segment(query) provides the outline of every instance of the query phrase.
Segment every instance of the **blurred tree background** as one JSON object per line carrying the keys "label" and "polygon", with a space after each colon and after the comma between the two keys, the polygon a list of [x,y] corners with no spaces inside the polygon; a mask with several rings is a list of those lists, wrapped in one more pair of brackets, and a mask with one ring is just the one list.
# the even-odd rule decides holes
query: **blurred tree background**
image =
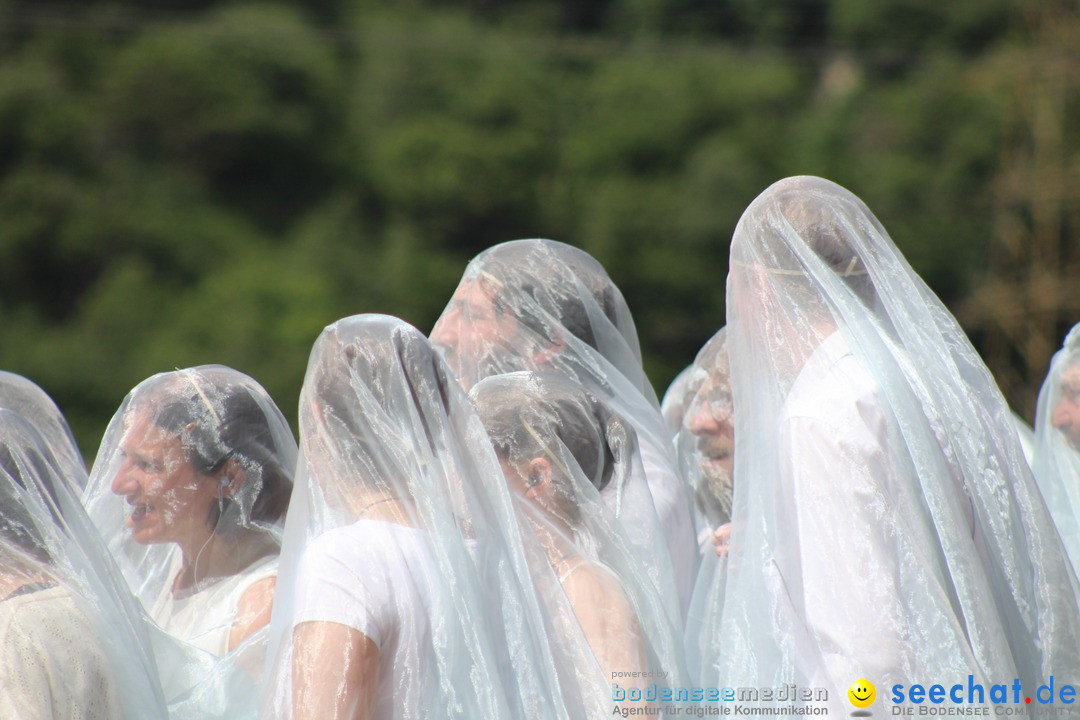
{"label": "blurred tree background", "polygon": [[914,267],[960,318],[1016,410],[1030,419],[1047,361],[1080,313],[1080,8],[1067,0],[552,0],[89,1],[0,0],[0,367],[32,378],[58,401],[91,460],[107,421],[131,387],[154,372],[216,361],[244,370],[265,385],[291,419],[310,346],[323,325],[359,312],[391,312],[429,331],[473,254],[504,240],[542,235],[581,246],[603,262],[629,301],[658,394],[722,323],[729,239],[742,210],[769,183],[794,173],[822,175],[849,187],[872,207]]}

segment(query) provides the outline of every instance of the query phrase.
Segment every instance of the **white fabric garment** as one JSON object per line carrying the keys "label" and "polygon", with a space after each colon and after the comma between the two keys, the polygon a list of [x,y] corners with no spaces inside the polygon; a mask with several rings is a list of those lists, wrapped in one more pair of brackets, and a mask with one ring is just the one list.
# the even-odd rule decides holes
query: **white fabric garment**
{"label": "white fabric garment", "polygon": [[601,265],[583,250],[545,238],[501,242],[472,259],[451,301],[431,331],[431,339],[467,389],[486,377],[517,371],[555,372],[606,398],[635,429],[643,453],[649,457],[645,488],[630,486],[610,489],[606,498],[646,562],[658,592],[665,596],[671,617],[680,623],[690,595],[698,559],[690,493],[679,471],[672,444],[674,435],[661,415],[656,395],[643,369],[637,335],[627,302]]}
{"label": "white fabric garment", "polygon": [[1068,334],[1061,349],[1053,356],[1049,371],[1040,391],[1036,416],[1033,468],[1037,482],[1049,508],[1055,525],[1069,553],[1074,569],[1080,572],[1080,325],[1076,325]]}
{"label": "white fabric garment", "polygon": [[[261,559],[237,573],[200,584],[196,591],[175,596],[170,587],[164,589],[151,610],[151,617],[165,632],[213,655],[222,656],[229,651],[228,643],[230,633],[240,611],[239,604],[243,596],[254,584],[276,577],[278,559],[275,554]],[[173,577],[180,569],[180,559],[178,553],[175,557]]]}
{"label": "white fabric garment", "polygon": [[72,489],[74,482],[62,478],[63,465],[37,430],[10,410],[0,410],[0,718],[83,718],[105,719],[166,718],[166,710],[144,616],[125,585]]}
{"label": "white fabric garment", "polygon": [[511,496],[486,436],[461,387],[424,335],[399,319],[379,315],[363,315],[342,319],[326,328],[314,344],[300,397],[300,458],[296,486],[285,529],[271,631],[269,678],[260,716],[295,719],[344,716],[362,718],[576,718],[576,706],[566,706],[561,688],[566,670],[551,653],[546,622],[528,565],[529,551],[520,535]]}
{"label": "white fabric garment", "polygon": [[[353,524],[331,530],[318,537],[305,552],[301,561],[297,583],[295,622],[322,621],[338,623],[355,629],[373,641],[380,651],[378,700],[371,717],[376,720],[424,716],[438,696],[437,671],[438,662],[432,651],[431,605],[438,591],[434,588],[436,563],[429,550],[430,542],[420,530],[391,523],[363,519]],[[406,608],[421,610],[417,612],[401,612]]]}
{"label": "white fabric garment", "polygon": [[[834,333],[815,349],[797,377],[781,411],[779,437],[781,482],[792,491],[786,502],[781,501],[783,516],[814,542],[793,548],[777,547],[775,559],[778,581],[804,589],[791,598],[795,614],[802,619],[817,643],[824,666],[821,677],[811,677],[811,685],[818,686],[833,679],[867,677],[882,678],[904,663],[903,638],[891,633],[892,628],[877,619],[903,616],[893,569],[899,565],[897,548],[875,530],[897,510],[895,468],[890,459],[888,425],[876,384],[852,354],[840,333]],[[819,510],[824,506],[850,508],[843,522]],[[874,632],[851,632],[852,628],[875,628]]]}
{"label": "white fabric garment", "polygon": [[112,720],[123,715],[109,661],[97,639],[97,629],[84,610],[67,589],[60,585],[0,600],[0,717],[28,720],[58,718],[70,718],[74,720]]}
{"label": "white fabric garment", "polygon": [[742,215],[732,241],[726,325],[735,423],[734,492],[730,554],[698,589],[687,631],[701,637],[690,658],[700,680],[723,687],[805,685],[827,689],[835,712],[846,712],[845,692],[854,680],[864,676],[880,687],[971,675],[978,681],[1018,677],[1025,686],[1080,673],[1080,614],[1076,581],[1027,466],[1007,406],[990,375],[953,318],[906,263],[879,222],[858,198],[828,180],[800,176],[780,181],[761,194]]}

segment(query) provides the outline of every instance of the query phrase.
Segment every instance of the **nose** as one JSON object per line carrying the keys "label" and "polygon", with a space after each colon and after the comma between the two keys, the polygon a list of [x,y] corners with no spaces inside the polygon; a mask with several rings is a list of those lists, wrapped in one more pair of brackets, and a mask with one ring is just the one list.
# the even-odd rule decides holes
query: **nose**
{"label": "nose", "polygon": [[710,409],[709,404],[705,402],[694,402],[691,408],[691,415],[688,423],[688,427],[691,433],[697,436],[715,434],[720,430],[720,424],[714,416]]}
{"label": "nose", "polygon": [[114,494],[121,495],[128,495],[138,490],[139,485],[131,459],[125,459],[118,470],[111,484],[111,489]]}
{"label": "nose", "polygon": [[1061,398],[1055,408],[1051,418],[1052,426],[1057,429],[1062,430],[1071,426],[1072,422],[1072,414],[1070,405],[1065,398]]}
{"label": "nose", "polygon": [[432,343],[447,348],[455,347],[459,336],[460,312],[456,307],[451,307],[438,319],[430,334],[430,339]]}

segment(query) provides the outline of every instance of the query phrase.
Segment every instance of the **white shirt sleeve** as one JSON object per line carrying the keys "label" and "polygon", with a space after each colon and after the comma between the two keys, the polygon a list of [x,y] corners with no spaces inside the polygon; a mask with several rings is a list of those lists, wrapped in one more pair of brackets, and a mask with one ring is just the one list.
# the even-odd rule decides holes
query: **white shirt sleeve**
{"label": "white shirt sleeve", "polygon": [[348,535],[340,532],[329,532],[316,539],[306,551],[300,565],[296,586],[296,624],[307,621],[325,621],[338,623],[355,629],[381,647],[390,622],[387,616],[391,600],[385,571],[378,562],[372,562],[376,550],[370,547],[364,552],[357,552],[355,543],[349,541]]}

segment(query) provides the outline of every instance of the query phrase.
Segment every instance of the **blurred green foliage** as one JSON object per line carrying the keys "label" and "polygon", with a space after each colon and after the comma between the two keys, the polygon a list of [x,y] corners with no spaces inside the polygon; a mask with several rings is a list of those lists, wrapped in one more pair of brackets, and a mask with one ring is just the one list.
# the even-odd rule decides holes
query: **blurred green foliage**
{"label": "blurred green foliage", "polygon": [[728,242],[742,209],[771,182],[792,174],[821,174],[851,188],[873,208],[915,267],[948,304],[963,298],[983,273],[1009,112],[1008,87],[979,80],[1007,53],[1035,52],[1037,40],[1020,20],[1030,4],[1013,0],[706,0],[455,0],[275,2],[3,2],[0,12],[0,366],[34,379],[59,402],[90,459],[109,418],[128,389],[154,372],[203,363],[225,363],[258,378],[292,418],[310,344],[323,326],[344,315],[391,312],[428,331],[472,256],[493,243],[521,237],[549,236],[583,247],[604,263],[629,300],[658,393],[723,322]]}

